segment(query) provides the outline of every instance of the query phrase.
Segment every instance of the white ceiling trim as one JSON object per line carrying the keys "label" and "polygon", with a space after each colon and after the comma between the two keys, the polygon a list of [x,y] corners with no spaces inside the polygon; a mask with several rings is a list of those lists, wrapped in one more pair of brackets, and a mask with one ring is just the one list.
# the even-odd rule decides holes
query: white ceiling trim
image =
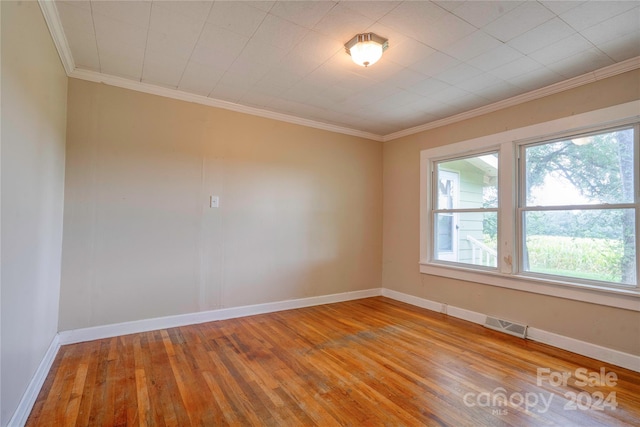
{"label": "white ceiling trim", "polygon": [[68,75],[74,78],[111,85],[136,91],[214,107],[294,124],[354,136],[365,138],[381,142],[383,137],[375,134],[331,124],[320,122],[299,117],[243,105],[164,87],[87,70],[76,69]]}
{"label": "white ceiling trim", "polygon": [[64,67],[68,76],[84,80],[103,83],[132,90],[205,105],[323,130],[385,142],[493,112],[547,96],[640,68],[640,57],[633,58],[539,89],[519,95],[462,113],[390,134],[380,135],[367,132],[290,115],[247,106],[141,82],[76,68],[55,4],[50,0],[38,0],[41,9]]}
{"label": "white ceiling trim", "polygon": [[72,71],[74,71],[76,67],[63,29],[57,9],[53,1],[42,0],[38,0],[39,5],[42,12],[59,55],[62,63],[67,75],[70,75]]}
{"label": "white ceiling trim", "polygon": [[502,109],[538,99],[587,84],[610,77],[640,68],[640,57],[635,57],[591,72],[532,91],[519,95],[462,113],[418,126],[383,136],[382,141],[387,142],[402,137],[407,136],[475,117],[493,112]]}
{"label": "white ceiling trim", "polygon": [[91,71],[76,68],[62,25],[56,6],[52,0],[38,0],[42,12],[57,50],[66,72],[67,76],[84,80],[103,83],[132,90],[205,105],[276,120],[304,126],[354,136],[361,137],[381,142],[383,137],[377,134],[316,121],[290,115],[247,106],[172,89]]}

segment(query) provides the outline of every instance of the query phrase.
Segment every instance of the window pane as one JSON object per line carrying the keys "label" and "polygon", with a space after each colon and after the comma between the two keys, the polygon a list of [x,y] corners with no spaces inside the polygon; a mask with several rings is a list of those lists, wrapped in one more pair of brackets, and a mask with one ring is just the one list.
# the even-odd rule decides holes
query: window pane
{"label": "window pane", "polygon": [[451,252],[453,251],[454,226],[453,219],[453,214],[437,214],[437,246],[440,252],[446,251]]}
{"label": "window pane", "polygon": [[459,209],[496,208],[498,204],[497,188],[498,158],[497,152],[471,157],[438,163],[437,172],[437,192],[438,196],[437,209]]}
{"label": "window pane", "polygon": [[527,147],[525,151],[526,177],[526,206],[547,206],[626,203],[632,203],[634,192],[633,128]]}
{"label": "window pane", "polygon": [[437,213],[434,220],[436,237],[434,256],[436,260],[457,262],[476,265],[497,267],[497,212],[466,212],[464,213]]}
{"label": "window pane", "polygon": [[523,267],[524,271],[632,285],[636,285],[635,222],[634,209],[604,210],[587,210],[531,211],[524,212],[524,240]]}

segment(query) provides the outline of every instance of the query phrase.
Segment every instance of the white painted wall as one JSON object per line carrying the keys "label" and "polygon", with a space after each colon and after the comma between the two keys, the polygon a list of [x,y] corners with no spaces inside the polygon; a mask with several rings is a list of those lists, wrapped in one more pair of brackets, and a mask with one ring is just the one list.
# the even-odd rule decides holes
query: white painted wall
{"label": "white painted wall", "polygon": [[67,79],[37,2],[1,1],[1,17],[1,244],[1,282],[0,413],[0,426],[7,426],[36,370],[57,332],[61,261],[66,125],[66,105]]}

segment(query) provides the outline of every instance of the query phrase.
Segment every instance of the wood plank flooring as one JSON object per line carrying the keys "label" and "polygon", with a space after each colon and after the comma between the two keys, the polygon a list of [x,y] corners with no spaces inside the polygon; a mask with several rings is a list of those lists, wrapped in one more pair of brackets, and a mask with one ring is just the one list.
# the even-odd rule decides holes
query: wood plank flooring
{"label": "wood plank flooring", "polygon": [[[381,297],[360,300],[123,336],[61,347],[28,421],[27,426],[308,426],[544,426],[640,426],[640,374],[548,346],[495,332],[474,324]],[[562,374],[572,374],[563,385]]]}

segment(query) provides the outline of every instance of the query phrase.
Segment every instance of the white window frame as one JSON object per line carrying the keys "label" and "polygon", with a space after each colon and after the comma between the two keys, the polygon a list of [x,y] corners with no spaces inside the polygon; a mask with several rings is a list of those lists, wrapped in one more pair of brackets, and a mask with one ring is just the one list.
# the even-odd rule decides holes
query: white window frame
{"label": "white window frame", "polygon": [[[595,129],[612,127],[640,121],[640,100],[534,125],[421,151],[420,172],[420,273],[428,274],[512,289],[633,310],[640,311],[640,287],[613,287],[574,282],[571,278],[558,279],[518,273],[517,263],[519,247],[517,216],[517,153],[523,143],[536,141],[551,140],[565,134],[575,134],[587,132]],[[499,158],[498,190],[499,194],[498,229],[498,270],[487,271],[472,265],[447,263],[434,261],[431,234],[433,228],[431,212],[433,169],[434,162],[445,159],[467,156],[497,149]],[[640,213],[636,218],[636,264],[640,270],[640,248],[638,244],[640,232]],[[640,200],[639,167],[635,171],[636,209]],[[634,159],[640,159],[640,154],[636,151]]]}
{"label": "white window frame", "polygon": [[[436,257],[435,239],[431,239],[428,251],[430,255],[429,259],[433,260],[434,263],[455,263],[452,265],[468,265],[472,268],[495,270],[495,268],[487,266],[470,264],[461,264],[457,259],[460,237],[460,216],[464,213],[479,213],[496,211],[496,208],[460,208],[460,202],[459,198],[461,190],[460,185],[461,181],[459,173],[440,168],[439,159],[433,159],[430,168],[430,175],[434,178],[439,179],[444,174],[458,174],[457,182],[458,186],[458,198],[451,211],[454,218],[455,229],[453,251],[453,256],[449,259],[438,256]],[[466,159],[491,153],[500,155],[497,149],[492,150],[483,150],[478,152],[468,153],[462,156],[453,156],[444,158],[445,163],[450,161]],[[432,228],[430,229],[435,230],[433,219],[437,214],[441,214],[449,211],[449,209],[437,209],[436,205],[431,210],[432,215],[430,217]],[[437,190],[433,187],[432,200],[437,200],[438,195]]]}

